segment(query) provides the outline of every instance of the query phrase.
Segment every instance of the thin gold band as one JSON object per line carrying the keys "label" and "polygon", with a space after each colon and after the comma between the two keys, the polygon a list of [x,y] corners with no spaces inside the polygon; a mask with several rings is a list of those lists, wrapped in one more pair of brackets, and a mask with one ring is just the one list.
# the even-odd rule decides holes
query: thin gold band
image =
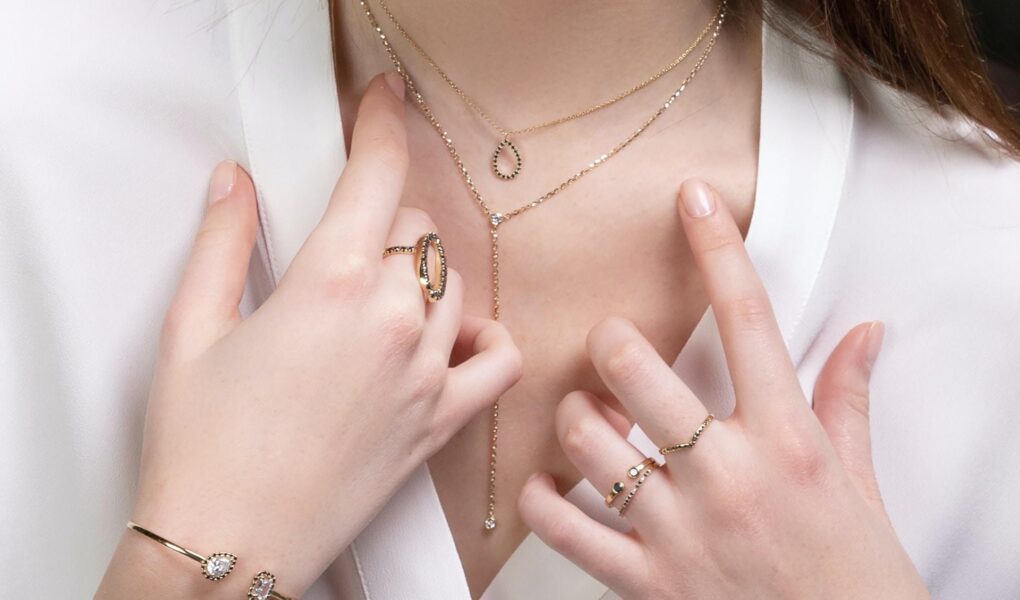
{"label": "thin gold band", "polygon": [[[211,554],[207,557],[173,542],[143,527],[132,521],[127,521],[128,528],[149,538],[160,544],[201,564],[203,575],[211,581],[218,581],[226,577],[233,569],[238,558],[234,555],[227,553],[217,553]],[[266,571],[262,571],[254,576],[247,595],[249,600],[266,600],[270,598],[277,600],[293,600],[275,591],[276,576]]]}
{"label": "thin gold band", "polygon": [[624,516],[631,503],[646,480],[654,471],[658,469],[660,465],[653,460],[640,474],[630,491],[624,499],[618,510],[619,517]]}
{"label": "thin gold band", "polygon": [[689,441],[673,445],[660,448],[660,454],[665,455],[687,449],[693,448],[709,425],[715,418],[713,414],[709,414],[702,422],[696,430]]}
{"label": "thin gold band", "polygon": [[238,558],[234,555],[229,553],[215,553],[205,556],[177,544],[143,527],[132,521],[127,521],[128,528],[149,538],[164,546],[201,564],[203,576],[212,581],[218,581],[226,577],[233,569]]}
{"label": "thin gold band", "polygon": [[621,481],[617,481],[612,484],[610,491],[604,498],[607,507],[611,507],[615,501],[619,494],[623,492],[625,488],[625,484]]}

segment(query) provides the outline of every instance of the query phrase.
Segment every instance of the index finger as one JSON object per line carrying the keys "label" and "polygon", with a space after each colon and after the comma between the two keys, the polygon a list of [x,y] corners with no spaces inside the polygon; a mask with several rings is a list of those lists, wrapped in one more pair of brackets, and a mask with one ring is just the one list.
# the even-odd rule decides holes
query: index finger
{"label": "index finger", "polygon": [[788,351],[777,323],[768,297],[748,255],[741,235],[725,203],[721,202],[715,190],[700,180],[688,180],[681,186],[679,211],[685,232],[712,306],[720,333],[736,395],[739,410],[753,411],[774,403],[777,393],[780,397],[795,398],[800,388]]}
{"label": "index finger", "polygon": [[387,237],[400,203],[409,163],[405,127],[404,82],[401,76],[394,71],[375,77],[369,84],[359,106],[357,119],[353,131],[350,156],[332,195],[325,213],[314,235],[327,237],[327,245],[335,249],[340,242],[348,250],[381,257]]}

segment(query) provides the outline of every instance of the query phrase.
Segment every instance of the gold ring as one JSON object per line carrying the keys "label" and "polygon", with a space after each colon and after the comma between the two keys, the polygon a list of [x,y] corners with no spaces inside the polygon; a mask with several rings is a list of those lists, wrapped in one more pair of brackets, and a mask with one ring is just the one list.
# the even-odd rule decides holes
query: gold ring
{"label": "gold ring", "polygon": [[660,465],[653,460],[640,474],[631,490],[624,499],[618,511],[620,517],[624,516],[632,501],[646,480]]}
{"label": "gold ring", "polygon": [[651,465],[656,463],[655,459],[651,458],[647,458],[639,464],[632,467],[628,469],[627,474],[630,479],[636,479],[641,473],[643,471]]}
{"label": "gold ring", "polygon": [[[383,254],[383,258],[398,254],[410,254],[414,255],[418,279],[426,299],[430,303],[438,302],[445,294],[447,282],[447,266],[444,247],[439,236],[434,232],[428,232],[419,239],[415,246],[395,246],[386,248]],[[438,259],[439,273],[438,282],[434,282],[431,276],[429,266],[429,248],[434,251]]]}
{"label": "gold ring", "polygon": [[618,495],[623,492],[625,488],[625,484],[621,481],[617,481],[612,484],[610,491],[605,497],[605,502],[607,507],[611,507],[615,500]]}
{"label": "gold ring", "polygon": [[696,430],[689,441],[673,445],[660,448],[659,452],[663,455],[665,455],[694,447],[701,436],[708,426],[715,418],[713,414],[709,414],[702,422]]}

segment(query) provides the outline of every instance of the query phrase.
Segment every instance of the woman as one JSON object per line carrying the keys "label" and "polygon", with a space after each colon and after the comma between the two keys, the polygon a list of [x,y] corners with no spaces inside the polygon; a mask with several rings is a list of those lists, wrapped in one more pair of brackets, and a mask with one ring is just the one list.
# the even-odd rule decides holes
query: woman
{"label": "woman", "polygon": [[[345,591],[373,598],[606,597],[606,585],[624,597],[858,596],[923,597],[923,582],[938,596],[1011,597],[1020,585],[1005,567],[987,568],[1018,550],[1009,499],[1017,493],[1009,435],[997,432],[1016,416],[1013,364],[1020,353],[1008,322],[1016,296],[1018,167],[958,120],[940,118],[865,77],[851,85],[833,63],[812,56],[770,28],[760,40],[752,13],[730,14],[696,81],[633,143],[526,218],[483,222],[432,123],[407,109],[408,184],[403,184],[400,82],[367,81],[392,60],[359,6],[345,4],[336,12],[341,112],[351,137],[349,163],[320,224],[314,227],[340,139],[329,134],[336,108],[323,15],[238,9],[208,35],[215,58],[188,55],[168,68],[177,98],[194,92],[199,111],[243,158],[260,189],[263,275],[280,287],[243,323],[235,311],[255,230],[254,188],[231,163],[217,169],[207,218],[170,312],[151,400],[137,505],[112,511],[187,546],[237,552],[236,574],[212,585],[176,555],[134,531],[125,531],[99,596],[237,597],[258,569],[272,570],[282,594],[299,595],[342,549],[349,549],[330,571]],[[595,103],[666,61],[678,30],[685,46],[717,13],[707,2],[571,11],[536,6],[440,11],[394,2],[392,12],[439,63],[464,73],[465,87],[517,126],[556,116],[543,108]],[[668,75],[603,110],[542,133],[512,139],[523,157],[517,182],[486,175],[492,135],[384,20],[380,22],[418,89],[444,125],[492,206],[507,213],[627,136],[689,72]],[[407,256],[382,257],[382,248],[409,244],[427,230],[440,231],[453,269],[446,297],[425,308]],[[150,200],[133,209],[126,193],[107,227],[119,233],[134,214],[175,227],[137,263],[170,271],[185,228]],[[884,520],[870,466],[867,421],[857,413],[883,327],[850,327],[876,317],[889,323],[889,338],[873,382],[878,483],[905,552]],[[524,378],[513,389],[517,354],[500,326],[467,318],[457,334],[460,294],[469,316],[491,312],[491,229],[499,231],[500,316],[522,352]],[[446,444],[468,415],[499,398],[501,409],[494,508],[488,505],[490,415],[484,410]],[[73,397],[66,384],[29,373],[14,381],[19,398]],[[626,468],[700,430],[697,445],[667,454],[665,466],[627,482]],[[549,478],[527,476],[549,471],[574,503],[615,527],[634,526],[634,535],[617,535],[557,498]],[[618,476],[633,503],[623,520],[600,504]],[[977,103],[959,102],[1009,144],[1016,133]],[[508,81],[526,81],[519,99],[488,76],[494,56],[505,56]],[[87,337],[88,323],[69,324],[24,307],[19,313]],[[453,348],[458,334],[465,353],[448,372],[435,358]],[[528,534],[528,528],[594,575],[586,576]],[[166,136],[179,162],[194,140]],[[735,242],[741,229],[764,288]],[[17,229],[16,249],[36,247],[36,236]],[[570,53],[584,39],[615,39],[627,39]],[[36,539],[29,520],[14,531],[19,541]],[[103,428],[84,422],[77,438],[88,440]],[[180,33],[167,26],[148,36],[159,42]],[[816,389],[814,418],[800,389]],[[195,123],[169,109],[162,123]],[[301,29],[264,28],[266,17]],[[673,374],[655,354],[678,357]],[[628,416],[641,426],[625,444]],[[328,581],[307,596],[331,597]],[[424,470],[414,467],[445,443]],[[995,471],[970,468],[995,458]]]}

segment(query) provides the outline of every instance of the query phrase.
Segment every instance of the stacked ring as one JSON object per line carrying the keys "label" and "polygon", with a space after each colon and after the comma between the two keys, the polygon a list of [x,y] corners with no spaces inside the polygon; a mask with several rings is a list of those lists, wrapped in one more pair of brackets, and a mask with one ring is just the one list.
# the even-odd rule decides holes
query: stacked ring
{"label": "stacked ring", "polygon": [[623,501],[618,510],[619,517],[624,517],[625,513],[641,487],[647,479],[660,465],[653,460],[639,475],[634,485]]}
{"label": "stacked ring", "polygon": [[[628,469],[627,474],[628,478],[637,480],[625,498],[623,503],[619,509],[619,513],[622,517],[634,497],[649,475],[660,466],[654,458],[647,458],[640,463]],[[612,506],[619,495],[627,488],[623,481],[618,481],[613,483],[608,494],[604,497],[607,508]]]}
{"label": "stacked ring", "polygon": [[[418,280],[427,301],[433,303],[441,299],[445,294],[447,283],[447,265],[444,247],[438,234],[431,231],[420,237],[415,246],[394,246],[386,248],[383,254],[383,258],[398,254],[410,254],[414,255]],[[438,259],[439,272],[437,281],[433,281],[429,267],[429,249],[434,251]]]}

